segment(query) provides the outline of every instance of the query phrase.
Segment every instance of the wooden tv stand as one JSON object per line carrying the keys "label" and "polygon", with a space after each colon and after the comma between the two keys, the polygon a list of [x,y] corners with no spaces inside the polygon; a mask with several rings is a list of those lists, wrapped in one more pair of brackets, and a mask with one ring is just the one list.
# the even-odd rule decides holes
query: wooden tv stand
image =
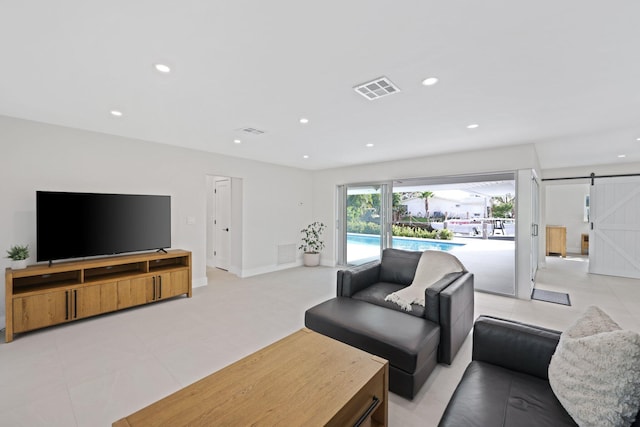
{"label": "wooden tv stand", "polygon": [[14,334],[51,326],[105,313],[162,300],[184,294],[192,296],[191,252],[180,250],[170,250],[165,253],[158,252],[99,258],[88,260],[35,265],[19,270],[6,269],[6,342],[12,342]]}

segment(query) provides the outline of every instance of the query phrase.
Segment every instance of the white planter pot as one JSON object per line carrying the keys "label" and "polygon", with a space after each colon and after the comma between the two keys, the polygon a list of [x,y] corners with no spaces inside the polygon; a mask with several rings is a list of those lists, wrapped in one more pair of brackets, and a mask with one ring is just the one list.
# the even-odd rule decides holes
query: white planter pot
{"label": "white planter pot", "polygon": [[304,253],[303,256],[303,261],[305,266],[318,266],[320,263],[320,253]]}
{"label": "white planter pot", "polygon": [[11,268],[15,270],[19,269],[23,269],[27,267],[27,259],[23,260],[12,260],[11,263]]}

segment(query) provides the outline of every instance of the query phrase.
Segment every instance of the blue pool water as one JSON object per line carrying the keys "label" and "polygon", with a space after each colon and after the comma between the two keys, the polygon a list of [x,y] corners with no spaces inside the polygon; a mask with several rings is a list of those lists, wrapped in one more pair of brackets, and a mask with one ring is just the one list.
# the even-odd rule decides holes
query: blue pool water
{"label": "blue pool water", "polygon": [[[434,250],[449,251],[457,247],[465,246],[464,244],[429,240],[423,239],[396,237],[392,237],[392,248],[417,251]],[[371,235],[347,234],[347,245],[351,244],[364,245],[376,247],[380,247],[380,237]]]}

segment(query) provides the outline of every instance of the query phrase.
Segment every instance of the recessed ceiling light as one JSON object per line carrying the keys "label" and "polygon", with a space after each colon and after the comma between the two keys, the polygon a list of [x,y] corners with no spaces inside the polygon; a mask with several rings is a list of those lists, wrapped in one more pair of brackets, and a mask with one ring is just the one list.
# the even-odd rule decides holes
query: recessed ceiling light
{"label": "recessed ceiling light", "polygon": [[112,110],[111,109],[110,114],[117,117],[120,117],[124,114],[120,111],[116,110]]}
{"label": "recessed ceiling light", "polygon": [[438,82],[438,78],[434,77],[431,77],[427,78],[422,81],[422,85],[426,86],[430,86],[434,85]]}
{"label": "recessed ceiling light", "polygon": [[479,124],[470,124],[466,127],[469,129],[474,129],[479,127]]}
{"label": "recessed ceiling light", "polygon": [[309,123],[309,119],[307,118],[300,118],[299,121],[301,124],[305,124]]}
{"label": "recessed ceiling light", "polygon": [[369,148],[374,146],[374,144],[372,143],[368,143],[367,142],[366,147],[370,147]]}
{"label": "recessed ceiling light", "polygon": [[162,73],[170,73],[171,69],[170,67],[164,64],[163,64],[157,63],[159,64],[155,64],[154,66],[156,70]]}
{"label": "recessed ceiling light", "polygon": [[236,144],[240,144],[241,142],[241,140],[239,139],[235,139],[232,141]]}
{"label": "recessed ceiling light", "polygon": [[640,141],[640,137],[635,140]]}
{"label": "recessed ceiling light", "polygon": [[626,156],[626,154],[620,154],[616,157],[621,158],[625,158]]}
{"label": "recessed ceiling light", "polygon": [[310,157],[307,155],[303,155],[304,160],[305,159],[308,159]]}

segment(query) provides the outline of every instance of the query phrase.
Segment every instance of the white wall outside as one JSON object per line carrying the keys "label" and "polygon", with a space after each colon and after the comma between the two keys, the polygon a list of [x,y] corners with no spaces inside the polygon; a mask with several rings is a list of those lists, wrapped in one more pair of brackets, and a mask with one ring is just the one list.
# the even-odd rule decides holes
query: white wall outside
{"label": "white wall outside", "polygon": [[[436,195],[429,199],[429,212],[432,217],[435,212],[448,213],[448,218],[456,218],[467,219],[465,218],[483,217],[484,205],[484,199],[478,204],[473,204],[441,198]],[[425,206],[424,199],[410,199],[401,203],[406,205],[409,213],[414,216],[425,216]]]}

